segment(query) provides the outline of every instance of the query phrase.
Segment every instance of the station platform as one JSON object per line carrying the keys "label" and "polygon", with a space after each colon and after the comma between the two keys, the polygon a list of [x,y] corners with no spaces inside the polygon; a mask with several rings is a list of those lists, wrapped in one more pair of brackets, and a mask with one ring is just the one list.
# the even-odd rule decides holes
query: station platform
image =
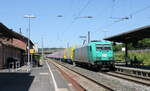
{"label": "station platform", "polygon": [[75,91],[71,84],[65,79],[53,64],[49,62],[45,61],[44,62],[42,67],[40,67],[32,68],[31,72],[0,72],[0,91]]}

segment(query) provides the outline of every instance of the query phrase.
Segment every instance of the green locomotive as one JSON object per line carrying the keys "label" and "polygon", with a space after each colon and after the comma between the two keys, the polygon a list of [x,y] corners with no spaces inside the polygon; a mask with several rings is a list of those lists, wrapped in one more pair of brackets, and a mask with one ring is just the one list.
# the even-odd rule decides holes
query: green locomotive
{"label": "green locomotive", "polygon": [[77,65],[82,65],[94,68],[97,68],[103,70],[113,70],[115,68],[114,63],[114,57],[113,53],[112,44],[111,42],[93,42],[89,43],[89,44],[85,46],[80,48],[76,48],[74,51],[74,55],[73,62]]}

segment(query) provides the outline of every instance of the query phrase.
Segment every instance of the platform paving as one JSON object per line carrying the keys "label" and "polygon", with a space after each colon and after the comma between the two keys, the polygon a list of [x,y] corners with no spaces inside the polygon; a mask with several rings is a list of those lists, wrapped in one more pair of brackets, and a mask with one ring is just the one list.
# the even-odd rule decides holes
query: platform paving
{"label": "platform paving", "polygon": [[0,91],[71,91],[74,89],[68,85],[70,85],[57,69],[54,65],[46,61],[45,60],[42,67],[31,68],[33,69],[29,72],[0,72]]}

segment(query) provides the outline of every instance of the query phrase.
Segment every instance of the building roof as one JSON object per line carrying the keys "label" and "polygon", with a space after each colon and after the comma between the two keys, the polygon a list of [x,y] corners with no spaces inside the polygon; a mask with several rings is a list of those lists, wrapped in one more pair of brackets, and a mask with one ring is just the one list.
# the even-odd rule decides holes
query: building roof
{"label": "building roof", "polygon": [[[5,36],[11,38],[15,38],[25,42],[29,41],[28,40],[28,38],[16,32],[11,29],[7,28],[4,24],[0,23],[0,36],[4,35]],[[32,41],[30,39],[30,43],[33,45],[34,45]]]}
{"label": "building roof", "polygon": [[105,38],[103,39],[106,40],[116,42],[125,43],[129,43],[144,39],[145,38],[150,38],[150,25],[146,26],[138,28],[137,28],[133,30],[126,32],[113,36]]}

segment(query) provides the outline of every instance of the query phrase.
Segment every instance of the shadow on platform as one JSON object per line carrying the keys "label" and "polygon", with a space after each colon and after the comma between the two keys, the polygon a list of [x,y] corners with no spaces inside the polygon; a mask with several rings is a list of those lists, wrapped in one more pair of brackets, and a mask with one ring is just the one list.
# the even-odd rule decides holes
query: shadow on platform
{"label": "shadow on platform", "polygon": [[9,73],[1,72],[0,75],[0,91],[29,91],[29,89],[34,79],[34,76],[30,76],[30,73]]}

